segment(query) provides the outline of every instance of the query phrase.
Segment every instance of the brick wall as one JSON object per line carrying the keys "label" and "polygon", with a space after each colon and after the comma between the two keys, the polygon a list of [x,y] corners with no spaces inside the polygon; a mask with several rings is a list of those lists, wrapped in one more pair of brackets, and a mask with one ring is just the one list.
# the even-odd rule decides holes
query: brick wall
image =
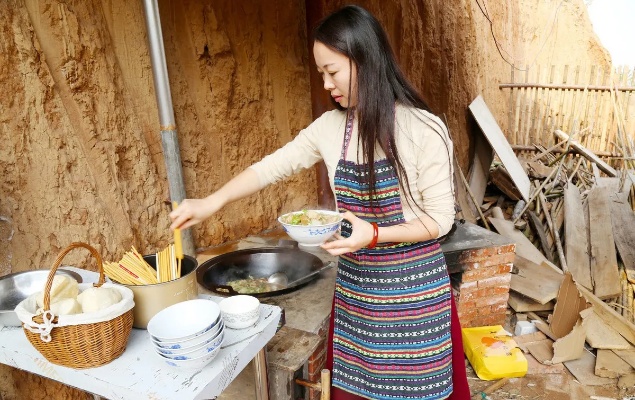
{"label": "brick wall", "polygon": [[506,315],[511,278],[512,265],[515,255],[515,244],[510,244],[462,251],[454,260],[455,265],[451,265],[450,271],[460,271],[451,273],[452,286],[462,327],[468,327],[504,324]]}

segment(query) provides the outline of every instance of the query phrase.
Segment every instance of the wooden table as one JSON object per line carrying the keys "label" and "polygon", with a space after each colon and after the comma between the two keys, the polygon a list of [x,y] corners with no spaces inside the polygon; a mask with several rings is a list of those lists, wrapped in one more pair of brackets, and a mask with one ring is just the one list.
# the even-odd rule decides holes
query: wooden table
{"label": "wooden table", "polygon": [[[120,357],[105,365],[94,368],[79,370],[60,366],[50,363],[30,344],[21,328],[11,327],[0,327],[0,363],[40,375],[112,400],[117,399],[213,399],[223,391],[250,361],[254,360],[256,387],[256,400],[268,400],[265,348],[269,340],[275,335],[281,314],[280,307],[261,304],[261,315],[259,320],[254,326],[239,330],[227,329],[221,351],[213,361],[201,370],[187,370],[168,366],[154,351],[147,331],[133,328],[125,351]],[[206,294],[198,297],[219,301],[223,298]],[[84,277],[86,272],[69,267],[76,272],[81,271]]]}

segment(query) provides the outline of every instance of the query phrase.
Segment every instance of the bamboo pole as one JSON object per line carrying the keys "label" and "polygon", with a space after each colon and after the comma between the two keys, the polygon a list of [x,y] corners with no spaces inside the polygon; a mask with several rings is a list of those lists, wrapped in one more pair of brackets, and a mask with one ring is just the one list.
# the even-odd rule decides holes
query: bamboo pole
{"label": "bamboo pole", "polygon": [[474,204],[483,223],[488,230],[491,230],[487,221],[483,214],[481,208],[476,199],[474,194],[472,192],[460,166],[455,155],[455,164],[460,176],[464,186],[470,198]]}
{"label": "bamboo pole", "polygon": [[548,183],[555,173],[555,168],[554,168],[549,175],[543,182],[534,192],[530,197],[520,213],[519,212],[519,217],[512,221],[515,224],[518,220],[529,207],[531,203],[535,200],[538,195],[547,183]]}
{"label": "bamboo pole", "polygon": [[[573,90],[577,90],[581,91],[586,88],[593,91],[611,91],[611,85],[577,85],[555,84],[526,83],[503,83],[499,85],[499,89],[503,89],[507,88],[514,89],[527,88],[531,87],[533,88],[550,89]],[[635,91],[635,86],[620,86],[616,88],[618,91],[631,92]]]}
{"label": "bamboo pole", "polygon": [[536,125],[535,134],[532,138],[532,142],[538,141],[542,137],[543,133],[543,122],[544,114],[549,111],[546,110],[546,104],[543,102],[545,93],[549,91],[543,88],[539,89],[539,112],[536,119]]}
{"label": "bamboo pole", "polygon": [[547,206],[547,201],[543,193],[539,193],[539,201],[541,202],[547,223],[547,224],[553,235],[558,255],[560,260],[560,264],[564,273],[568,272],[568,269],[558,230],[556,227],[556,222],[552,218],[551,214]]}
{"label": "bamboo pole", "polygon": [[[510,91],[509,97],[508,116],[508,125],[507,130],[510,134],[513,144],[519,144],[518,138],[514,129],[513,128],[514,114],[513,116],[514,102],[514,88],[512,87]],[[513,65],[510,65],[511,73],[511,82],[515,82],[514,73],[515,69]]]}

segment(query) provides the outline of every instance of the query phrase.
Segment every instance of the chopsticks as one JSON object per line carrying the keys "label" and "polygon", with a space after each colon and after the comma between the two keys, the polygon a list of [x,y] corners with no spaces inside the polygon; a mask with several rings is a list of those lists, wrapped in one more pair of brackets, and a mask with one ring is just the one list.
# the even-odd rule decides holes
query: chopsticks
{"label": "chopsticks", "polygon": [[[174,245],[175,257],[177,261],[176,272],[176,276],[180,278],[181,272],[181,260],[184,258],[182,244],[181,230],[177,227],[174,231]],[[178,207],[178,203],[175,200],[173,203],[173,209],[176,209]]]}
{"label": "chopsticks", "polygon": [[[181,270],[182,259],[184,258],[181,233],[180,229],[175,229],[173,233],[174,235],[174,242],[155,254],[155,260],[156,270],[150,266],[133,246],[131,251],[125,253],[120,262],[103,262],[104,272],[111,278],[123,284],[134,285],[142,285],[162,283],[177,279],[181,277]],[[174,209],[179,205],[176,201],[172,203]]]}

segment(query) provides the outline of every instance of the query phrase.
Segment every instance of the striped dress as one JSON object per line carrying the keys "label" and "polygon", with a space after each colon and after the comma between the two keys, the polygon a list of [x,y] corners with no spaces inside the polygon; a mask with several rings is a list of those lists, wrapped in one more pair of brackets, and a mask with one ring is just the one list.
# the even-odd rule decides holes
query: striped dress
{"label": "striped dress", "polygon": [[[340,256],[333,308],[332,340],[332,387],[369,399],[445,399],[452,393],[452,346],[450,336],[450,321],[451,291],[444,257],[437,240],[409,243],[382,243],[371,249],[366,248]],[[347,123],[341,157],[335,172],[335,191],[339,210],[348,210],[364,220],[377,223],[381,227],[404,223],[397,175],[386,159],[374,163],[377,184],[374,208],[370,205],[368,187],[361,178],[363,166],[345,159],[353,121],[352,114]],[[351,225],[345,220],[342,226],[342,236],[350,236]]]}

